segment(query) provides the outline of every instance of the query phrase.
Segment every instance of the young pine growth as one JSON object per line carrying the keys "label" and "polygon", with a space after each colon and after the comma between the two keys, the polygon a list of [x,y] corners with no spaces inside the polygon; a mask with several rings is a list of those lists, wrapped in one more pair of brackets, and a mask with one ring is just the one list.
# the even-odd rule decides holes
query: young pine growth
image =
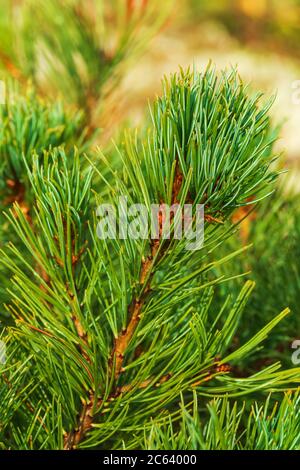
{"label": "young pine growth", "polygon": [[[240,361],[259,347],[279,321],[289,313],[286,309],[244,343],[234,346],[232,339],[238,335],[239,321],[255,283],[247,281],[235,300],[230,295],[218,310],[213,304],[214,287],[227,279],[216,275],[220,266],[236,256],[237,252],[218,258],[218,248],[232,232],[231,213],[237,207],[261,199],[271,192],[275,175],[270,169],[272,158],[272,141],[268,114],[269,105],[260,106],[259,96],[250,98],[244,85],[235,72],[217,75],[210,68],[203,74],[182,71],[164,82],[164,92],[152,108],[152,126],[144,143],[127,133],[119,150],[123,170],[115,172],[104,158],[107,179],[99,169],[102,185],[93,189],[99,194],[92,199],[93,171],[78,152],[72,153],[72,166],[68,164],[70,157],[64,149],[55,149],[33,157],[33,165],[26,165],[33,205],[31,223],[16,202],[7,219],[21,242],[18,247],[11,243],[2,251],[3,265],[12,272],[9,308],[15,324],[6,328],[2,336],[7,345],[7,362],[2,368],[0,437],[4,447],[28,449],[129,448],[143,447],[144,439],[154,426],[173,425],[182,413],[180,401],[184,400],[189,412],[193,395],[204,403],[208,397],[239,396],[271,390],[280,390],[299,380],[299,369],[282,370],[278,362],[245,377],[237,370]],[[181,215],[170,216],[170,237],[165,236],[164,222],[166,206],[156,214],[157,237],[152,236],[150,224],[133,235],[131,221],[137,212],[131,212],[128,231],[124,234],[124,206],[119,206],[120,198],[130,207],[136,203],[150,217],[152,205],[189,205],[195,210],[198,203],[204,206],[204,242],[192,250],[186,237],[175,237],[175,229]],[[204,419],[210,420],[211,410],[204,408]],[[193,211],[190,224],[197,229]],[[114,222],[118,230],[113,230],[109,224]]]}
{"label": "young pine growth", "polygon": [[[32,168],[32,154],[42,158],[44,151],[63,145],[69,156],[68,164],[72,165],[75,144],[81,153],[89,148],[92,136],[88,140],[83,124],[83,115],[79,112],[73,112],[65,110],[61,102],[53,104],[39,98],[31,87],[27,87],[25,96],[21,95],[17,86],[10,83],[7,90],[6,103],[0,106],[0,192],[1,196],[0,201],[1,214],[0,219],[0,241],[1,245],[7,241],[14,242],[18,247],[18,240],[12,232],[3,211],[7,211],[16,201],[30,223],[34,216],[32,212],[32,200],[34,193],[27,174],[27,168]],[[0,280],[1,287],[0,304],[7,300],[6,289],[9,279],[6,269],[1,264],[0,269]]]}

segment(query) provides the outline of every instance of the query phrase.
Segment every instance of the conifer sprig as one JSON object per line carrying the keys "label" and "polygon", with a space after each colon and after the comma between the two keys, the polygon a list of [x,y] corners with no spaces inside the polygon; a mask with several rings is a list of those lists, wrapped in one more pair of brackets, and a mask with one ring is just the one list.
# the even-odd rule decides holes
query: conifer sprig
{"label": "conifer sprig", "polygon": [[[43,152],[62,145],[69,154],[69,164],[72,165],[75,144],[80,152],[89,151],[93,136],[87,137],[84,125],[82,112],[73,112],[64,108],[62,102],[51,103],[38,97],[33,88],[28,85],[24,97],[21,93],[20,88],[14,83],[9,83],[7,89],[6,104],[0,106],[0,156],[1,160],[0,173],[1,177],[0,184],[0,202],[1,214],[0,218],[1,232],[1,244],[9,240],[18,245],[18,241],[12,233],[3,214],[16,202],[31,223],[34,215],[31,208],[34,195],[34,191],[29,181],[28,170],[32,168],[33,153],[37,157],[42,158]],[[1,266],[0,274],[1,278],[1,305],[6,298],[5,289],[8,283],[7,271]],[[0,313],[3,319],[3,312]]]}
{"label": "conifer sprig", "polygon": [[[270,124],[267,116],[268,106],[261,107],[257,98],[249,98],[242,82],[233,71],[218,76],[209,68],[204,74],[182,71],[165,83],[163,96],[156,101],[152,110],[153,124],[144,143],[128,132],[119,151],[123,169],[116,173],[107,161],[105,175],[112,173],[108,180],[98,168],[102,184],[92,199],[94,161],[90,169],[80,154],[58,148],[35,154],[29,162],[23,157],[32,202],[33,224],[27,219],[17,202],[7,217],[19,240],[18,247],[11,243],[2,250],[2,265],[12,273],[8,307],[15,324],[6,328],[3,335],[10,353],[9,362],[2,371],[2,392],[7,404],[14,402],[13,408],[4,411],[5,419],[0,430],[1,441],[8,447],[40,449],[115,448],[141,446],[143,435],[147,436],[146,446],[160,442],[160,430],[169,425],[164,434],[173,433],[173,426],[184,411],[178,405],[181,395],[190,414],[192,394],[204,403],[209,399],[244,396],[284,390],[299,385],[299,368],[283,370],[278,362],[241,378],[238,365],[261,346],[272,331],[290,312],[287,308],[242,343],[234,346],[233,341],[238,332],[241,317],[254,288],[254,282],[247,281],[235,298],[229,295],[217,309],[214,303],[214,290],[229,280],[220,274],[221,267],[243,252],[244,248],[220,257],[220,248],[233,232],[232,210],[251,199],[261,199],[270,193],[275,175],[269,167],[273,159]],[[117,209],[120,196],[126,197],[128,203],[143,203],[149,212],[152,203],[206,203],[210,217],[206,218],[204,244],[199,250],[187,250],[187,239],[175,239],[173,219],[170,239],[164,239],[162,229],[155,240],[148,229],[145,238],[98,238],[96,206],[104,202]],[[214,441],[217,447],[222,435],[207,431]],[[227,405],[217,399],[215,407],[225,413]],[[234,407],[231,421],[237,422],[240,416]],[[201,445],[201,437],[194,433],[195,445]],[[22,384],[24,392],[17,394],[18,384]],[[176,434],[174,440],[179,447],[181,438]]]}

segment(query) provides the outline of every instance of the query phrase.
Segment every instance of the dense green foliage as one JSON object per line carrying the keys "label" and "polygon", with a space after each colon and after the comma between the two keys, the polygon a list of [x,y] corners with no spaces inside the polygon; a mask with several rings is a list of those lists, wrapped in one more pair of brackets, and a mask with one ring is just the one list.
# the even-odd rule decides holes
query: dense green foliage
{"label": "dense green foliage", "polygon": [[[128,131],[117,147],[119,163],[117,171],[108,154],[93,150],[81,127],[80,114],[70,116],[60,105],[41,102],[33,94],[10,103],[2,109],[0,154],[5,184],[2,203],[6,212],[1,245],[1,276],[5,290],[0,296],[10,321],[0,334],[7,347],[7,361],[1,366],[0,409],[0,440],[2,448],[23,449],[125,448],[196,449],[260,449],[299,448],[298,386],[300,369],[292,365],[286,356],[284,369],[278,361],[279,338],[293,337],[291,329],[287,332],[288,303],[278,301],[280,276],[292,276],[287,290],[291,306],[295,305],[297,270],[286,265],[285,258],[291,246],[297,249],[297,224],[287,246],[279,250],[287,225],[276,217],[280,201],[271,211],[266,209],[284,196],[273,196],[276,176],[272,146],[274,134],[268,116],[270,102],[264,104],[260,95],[252,96],[235,71],[218,74],[210,67],[203,73],[182,71],[163,82],[163,92],[151,109],[152,124],[144,139]],[[152,203],[205,204],[205,237],[202,249],[187,250],[187,240],[174,238],[175,217],[171,226],[171,239],[151,239],[150,227],[143,238],[101,239],[97,237],[98,205],[105,202],[117,207],[120,196],[126,196],[128,203],[143,203],[149,211]],[[250,204],[260,203],[251,238],[258,243],[247,255],[232,217],[236,209]],[[278,230],[266,250],[264,243],[266,230],[270,230],[275,219]],[[254,273],[246,282],[242,275],[253,261]],[[273,256],[276,280],[267,264]],[[24,186],[21,195],[12,191],[20,182]],[[267,361],[258,362],[262,352]],[[251,256],[260,258],[255,265]]]}

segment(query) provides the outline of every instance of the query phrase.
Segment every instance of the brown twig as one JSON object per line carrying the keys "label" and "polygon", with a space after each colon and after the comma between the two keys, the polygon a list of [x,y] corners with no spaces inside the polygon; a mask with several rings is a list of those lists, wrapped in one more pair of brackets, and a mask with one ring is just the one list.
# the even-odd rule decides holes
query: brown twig
{"label": "brown twig", "polygon": [[68,433],[65,433],[64,438],[64,450],[74,450],[82,440],[87,432],[92,427],[93,419],[93,410],[95,402],[95,395],[91,392],[88,401],[83,401],[83,407],[78,421],[78,425],[75,429]]}
{"label": "brown twig", "polygon": [[[151,240],[150,251],[150,255],[142,261],[139,279],[139,285],[143,287],[142,294],[135,297],[128,307],[129,319],[127,326],[122,331],[115,340],[109,363],[112,365],[115,360],[114,377],[116,382],[122,372],[124,357],[128,347],[133,337],[141,317],[142,310],[145,303],[148,299],[151,292],[151,282],[152,278],[151,274],[153,269],[154,261],[159,249],[162,232],[163,217],[161,211],[158,216],[159,230],[159,240]],[[92,392],[89,397],[88,402],[84,402],[83,407],[78,420],[78,424],[77,428],[64,435],[64,450],[74,450],[92,427],[94,417],[93,411],[97,398]],[[172,195],[173,203],[177,202],[182,182],[182,176],[176,164],[176,170],[174,178]],[[116,387],[110,398],[113,398],[119,394],[131,390],[133,386],[131,384],[121,387]],[[84,335],[80,325],[75,320],[75,325],[79,336]],[[153,381],[150,379],[140,383],[140,388],[145,388]],[[159,385],[169,378],[170,373],[159,381]]]}
{"label": "brown twig", "polygon": [[[154,263],[157,258],[161,240],[163,227],[164,217],[163,211],[160,211],[158,215],[159,234],[157,240],[151,240],[150,247],[150,255],[142,261],[139,278],[139,284],[142,288],[141,293],[135,296],[128,307],[128,314],[129,320],[127,325],[115,339],[109,362],[113,370],[114,363],[114,377],[116,385],[123,370],[124,358],[129,345],[132,340],[142,315],[142,311],[145,304],[149,299],[151,292],[151,285]],[[64,449],[69,450],[75,449],[92,427],[94,417],[93,412],[96,400],[95,394],[91,394],[87,403],[85,402],[79,418],[78,425],[76,429],[65,435],[64,444]],[[175,174],[172,189],[172,204],[178,203],[183,180],[183,176],[180,170],[178,161],[176,161]],[[120,387],[115,387],[114,391],[109,398],[112,399],[122,393],[129,392],[134,387],[131,383]],[[154,385],[159,386],[170,378],[172,374],[166,374]],[[139,388],[145,388],[149,386],[153,379],[148,379],[139,384]],[[211,216],[205,220],[210,222],[223,223]],[[165,250],[161,250],[159,257],[163,256]],[[218,371],[216,367],[215,373],[224,372],[223,370]],[[81,327],[78,332],[81,337]]]}
{"label": "brown twig", "polygon": [[210,381],[215,377],[220,374],[226,374],[232,371],[232,367],[231,365],[226,363],[224,364],[220,364],[221,358],[218,356],[216,356],[212,368],[210,367],[205,374],[205,376],[192,384],[192,387],[196,387]]}
{"label": "brown twig", "polygon": [[[118,387],[116,390],[115,397],[119,396],[120,394],[127,393],[133,389],[135,385],[129,384]],[[158,387],[167,381],[172,377],[172,373],[168,373],[160,378],[155,384],[152,384],[156,387]],[[153,381],[153,377],[148,379],[138,384],[138,389],[144,389],[148,387]]]}
{"label": "brown twig", "polygon": [[[96,400],[96,394],[91,390],[87,401],[83,400],[83,407],[79,416],[77,427],[64,435],[64,450],[71,450],[75,449],[92,425],[93,420],[92,413]],[[83,358],[91,365],[91,360],[85,348],[88,347],[88,336],[80,320],[77,315],[73,312],[72,320],[78,337],[80,341],[78,345],[79,350]],[[73,254],[71,256],[73,269],[83,254],[86,243],[81,249],[77,255]],[[73,302],[75,297],[73,293],[69,291],[69,296],[71,300],[71,305]]]}
{"label": "brown twig", "polygon": [[215,217],[213,217],[213,216],[209,214],[205,214],[204,216],[204,220],[209,223],[225,224],[224,223],[224,221]]}
{"label": "brown twig", "polygon": [[[140,273],[139,284],[144,287],[141,295],[134,298],[128,308],[129,316],[129,321],[126,328],[123,330],[115,340],[114,347],[111,356],[111,362],[112,364],[115,357],[115,366],[114,373],[115,381],[117,381],[123,370],[123,362],[126,351],[133,337],[141,317],[143,307],[148,298],[151,291],[151,282],[152,278],[151,273],[153,269],[153,265],[159,249],[163,226],[163,212],[159,210],[158,219],[159,232],[157,240],[152,240],[150,245],[151,253],[142,263]],[[178,161],[176,162],[175,172],[172,189],[172,204],[176,204],[178,201],[180,191],[182,186],[183,176],[179,167]],[[162,256],[163,252],[159,255]]]}
{"label": "brown twig", "polygon": [[111,356],[111,363],[115,356],[115,364],[114,375],[116,382],[123,368],[123,364],[124,356],[129,344],[131,341],[141,317],[142,308],[147,300],[151,289],[151,273],[153,265],[153,260],[157,253],[160,244],[152,243],[151,246],[151,255],[145,260],[142,263],[139,281],[139,285],[143,285],[145,280],[148,278],[148,280],[141,296],[134,298],[128,309],[130,319],[127,326],[115,340],[114,347]]}
{"label": "brown twig", "polygon": [[72,321],[74,325],[77,335],[79,339],[83,344],[83,346],[80,342],[78,345],[78,348],[81,354],[89,364],[91,364],[91,360],[84,347],[88,347],[88,337],[86,332],[80,320],[76,314],[72,314]]}

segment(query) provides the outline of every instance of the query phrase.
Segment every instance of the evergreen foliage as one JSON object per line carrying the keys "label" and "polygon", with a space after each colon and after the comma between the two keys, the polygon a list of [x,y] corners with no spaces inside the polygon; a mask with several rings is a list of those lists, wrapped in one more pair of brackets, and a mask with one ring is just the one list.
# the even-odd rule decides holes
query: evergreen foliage
{"label": "evergreen foliage", "polygon": [[270,397],[267,398],[264,404],[260,406],[256,401],[247,411],[245,402],[241,404],[236,402],[232,404],[226,399],[215,399],[207,405],[208,415],[204,421],[203,414],[195,396],[192,411],[188,410],[182,402],[179,426],[174,426],[171,420],[165,426],[160,426],[154,423],[141,446],[145,449],[172,450],[280,450],[299,450],[299,397],[298,393],[291,399],[290,394],[286,394],[281,402],[277,402],[272,406],[270,402]]}
{"label": "evergreen foliage", "polygon": [[[239,331],[244,317],[249,323],[249,306],[256,290],[252,280],[242,281],[243,270],[231,269],[233,265],[242,266],[246,248],[236,241],[233,217],[235,210],[266,198],[274,191],[276,176],[273,148],[274,134],[268,115],[271,102],[263,103],[261,95],[252,96],[235,71],[218,74],[210,67],[204,73],[181,71],[163,82],[163,92],[151,109],[152,124],[144,140],[128,130],[117,147],[121,167],[117,171],[107,154],[92,151],[81,126],[80,114],[69,116],[60,105],[41,103],[36,97],[18,98],[1,111],[1,142],[2,170],[6,183],[2,191],[10,191],[18,181],[24,185],[22,199],[15,194],[6,205],[6,236],[2,236],[1,278],[10,277],[4,300],[10,321],[2,330],[1,337],[7,346],[7,361],[1,368],[0,407],[0,443],[5,449],[130,449],[134,448],[191,449],[266,449],[299,448],[298,386],[300,369],[296,367],[283,368],[267,345],[289,313],[289,308],[265,314],[261,309],[261,325],[251,320],[246,332]],[[143,238],[101,239],[97,236],[97,206],[105,202],[117,208],[120,196],[127,197],[128,205],[141,202],[150,211],[151,204],[205,204],[205,235],[203,248],[187,251],[187,239],[177,240],[174,235],[175,215],[171,227],[171,240],[164,239],[159,218],[159,238],[151,239],[149,227]],[[260,367],[245,367],[259,351],[265,351],[271,362]]]}
{"label": "evergreen foliage", "polygon": [[[71,158],[74,151],[74,145],[78,148],[80,152],[89,151],[92,141],[92,136],[88,137],[84,127],[83,113],[64,110],[62,102],[50,103],[38,97],[31,87],[27,87],[24,97],[20,92],[19,87],[12,83],[7,88],[6,104],[0,107],[0,154],[1,162],[0,173],[1,177],[0,182],[1,199],[0,204],[1,211],[0,222],[1,243],[8,241],[18,243],[2,211],[8,210],[14,202],[18,203],[20,208],[28,219],[31,220],[30,209],[33,194],[27,174],[27,167],[32,167],[32,157],[33,153],[42,158],[44,151],[63,145],[69,153]],[[1,278],[1,303],[7,300],[6,290],[9,280],[6,270],[2,266],[0,274]],[[1,312],[2,317],[5,312]]]}

